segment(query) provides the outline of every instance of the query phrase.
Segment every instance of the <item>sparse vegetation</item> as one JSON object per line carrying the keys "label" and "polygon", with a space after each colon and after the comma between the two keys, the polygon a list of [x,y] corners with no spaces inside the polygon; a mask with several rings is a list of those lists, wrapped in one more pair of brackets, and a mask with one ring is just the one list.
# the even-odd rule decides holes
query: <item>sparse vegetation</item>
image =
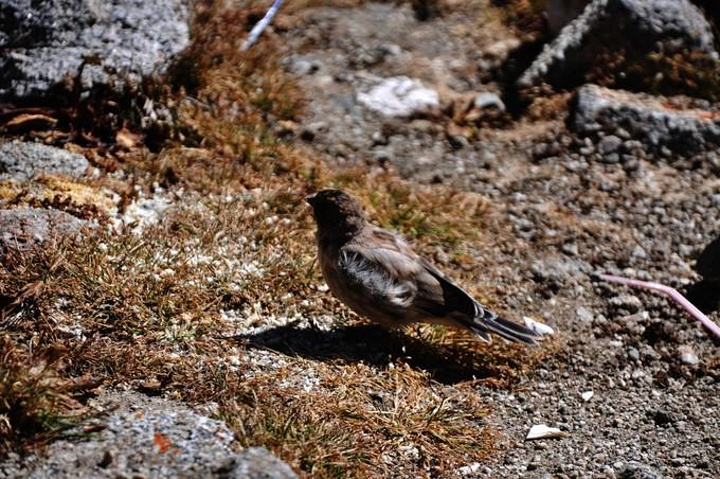
{"label": "sparse vegetation", "polygon": [[[72,397],[76,392],[81,392],[90,386],[80,378],[74,379],[63,373],[63,360],[67,349],[59,343],[52,343],[46,346],[41,346],[31,351],[28,345],[16,343],[8,335],[0,339],[0,420],[0,454],[27,440],[37,443],[77,423],[78,418],[87,410]],[[14,316],[3,318],[4,323],[19,320],[24,311],[19,309]]]}
{"label": "sparse vegetation", "polygon": [[[0,265],[0,324],[4,333],[0,366],[0,452],[25,448],[65,429],[69,419],[85,413],[81,399],[96,385],[130,384],[139,389],[168,394],[195,404],[217,401],[220,416],[233,428],[241,445],[265,445],[309,478],[367,474],[437,476],[487,456],[495,433],[484,425],[485,407],[473,392],[474,380],[506,387],[555,350],[552,346],[533,350],[504,345],[486,346],[459,332],[425,326],[338,354],[324,349],[333,338],[317,324],[351,332],[353,342],[373,341],[320,286],[319,272],[313,267],[312,226],[302,196],[321,187],[341,187],[358,196],[378,224],[399,229],[431,253],[430,244],[451,248],[450,262],[462,270],[466,285],[477,280],[477,251],[485,249],[504,227],[488,221],[489,201],[482,196],[409,184],[390,174],[369,175],[355,170],[335,171],[294,149],[271,133],[276,122],[296,119],[303,105],[299,90],[277,65],[281,47],[268,40],[248,53],[238,51],[238,30],[248,18],[248,11],[223,12],[212,2],[200,2],[193,48],[183,62],[193,68],[167,101],[176,105],[183,138],[171,140],[155,155],[138,144],[119,150],[87,146],[97,165],[113,165],[131,175],[133,185],[150,195],[162,188],[180,199],[159,224],[146,227],[140,235],[103,229],[81,240],[68,239],[28,252],[9,252]],[[113,189],[122,196],[121,209],[138,193],[111,175],[86,183]],[[277,337],[269,345],[236,332],[276,325]],[[272,369],[258,366],[254,360],[271,349],[286,353]],[[67,209],[105,218],[74,200]],[[317,334],[311,347],[302,341],[305,334]],[[477,296],[496,304],[491,290]],[[295,330],[292,325],[303,322],[311,326]]]}

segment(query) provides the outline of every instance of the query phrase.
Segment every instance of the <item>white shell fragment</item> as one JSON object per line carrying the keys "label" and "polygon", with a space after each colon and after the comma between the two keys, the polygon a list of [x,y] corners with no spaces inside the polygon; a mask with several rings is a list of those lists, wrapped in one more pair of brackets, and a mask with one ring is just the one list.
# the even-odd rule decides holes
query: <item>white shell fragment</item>
{"label": "white shell fragment", "polygon": [[532,318],[525,316],[523,319],[527,327],[540,336],[553,335],[555,330],[551,327]]}
{"label": "white shell fragment", "polygon": [[526,437],[526,440],[544,439],[551,438],[560,438],[569,437],[569,433],[568,433],[557,428],[548,427],[547,425],[533,425]]}
{"label": "white shell fragment", "polygon": [[590,400],[594,395],[594,391],[586,391],[581,393],[581,398],[586,402]]}

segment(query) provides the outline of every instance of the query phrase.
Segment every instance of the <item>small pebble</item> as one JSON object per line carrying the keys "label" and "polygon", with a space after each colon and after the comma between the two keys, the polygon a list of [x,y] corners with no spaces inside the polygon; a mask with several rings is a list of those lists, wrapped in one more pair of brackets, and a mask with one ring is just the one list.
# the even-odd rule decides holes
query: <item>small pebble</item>
{"label": "small pebble", "polygon": [[582,306],[576,309],[576,313],[577,317],[583,321],[590,322],[592,321],[594,316],[592,312],[586,308]]}
{"label": "small pebble", "polygon": [[688,365],[696,365],[700,362],[698,357],[690,345],[683,345],[678,348],[678,354],[679,352],[681,362]]}
{"label": "small pebble", "polygon": [[622,144],[622,140],[616,136],[610,135],[601,139],[598,145],[598,149],[602,155],[606,155],[616,152]]}
{"label": "small pebble", "polygon": [[638,349],[634,347],[629,347],[628,350],[628,357],[633,360],[636,361],[640,359],[640,354]]}

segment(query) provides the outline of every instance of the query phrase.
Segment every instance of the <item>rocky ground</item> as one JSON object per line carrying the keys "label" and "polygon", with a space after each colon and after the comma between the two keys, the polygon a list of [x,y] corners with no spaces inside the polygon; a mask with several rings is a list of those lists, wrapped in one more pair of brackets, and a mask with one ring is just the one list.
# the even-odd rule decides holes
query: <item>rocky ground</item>
{"label": "rocky ground", "polygon": [[[473,474],[528,477],[596,475],[710,477],[718,474],[718,422],[717,345],[682,313],[650,295],[597,283],[591,273],[603,271],[656,280],[687,289],[699,280],[692,270],[695,259],[720,227],[717,169],[710,161],[674,166],[672,156],[608,161],[608,137],[596,144],[573,137],[560,119],[518,120],[499,128],[485,127],[472,139],[453,135],[452,128],[424,119],[388,119],[363,107],[356,98],[386,77],[413,77],[440,93],[439,105],[447,105],[464,97],[499,91],[496,84],[481,82],[498,58],[503,59],[519,42],[489,7],[470,14],[463,9],[419,23],[410,5],[370,3],[356,9],[318,8],[304,13],[298,26],[283,35],[292,52],[286,63],[308,92],[308,109],[300,134],[308,152],[332,163],[367,165],[370,169],[387,168],[420,183],[447,184],[490,197],[497,220],[512,225],[511,250],[491,252],[494,264],[487,266],[502,275],[504,300],[511,311],[536,310],[568,340],[563,353],[541,365],[516,391],[477,390],[493,408],[489,420],[507,437],[503,450],[489,462],[471,467]],[[553,425],[570,433],[563,439],[529,442],[521,440],[534,423]],[[692,348],[700,359],[682,360],[682,347]],[[612,137],[626,147],[633,139]],[[595,393],[586,401],[580,396],[589,390]]]}
{"label": "rocky ground", "polygon": [[[718,288],[694,272],[699,254],[720,232],[720,145],[712,102],[621,94],[621,111],[633,110],[634,123],[593,108],[614,102],[618,94],[594,87],[581,90],[596,101],[578,101],[577,89],[537,89],[526,99],[514,83],[550,35],[513,9],[523,2],[338,2],[288,6],[258,44],[260,60],[246,57],[211,78],[213,89],[185,97],[180,106],[194,109],[173,139],[183,145],[155,153],[137,150],[144,137],[129,126],[115,135],[115,147],[101,148],[72,138],[65,147],[93,159],[90,166],[66,151],[40,169],[76,179],[68,201],[46,200],[59,186],[18,161],[15,143],[0,145],[5,174],[30,184],[1,183],[0,198],[12,197],[0,220],[10,224],[20,198],[30,198],[23,225],[39,223],[43,235],[25,240],[43,244],[51,224],[113,225],[110,234],[43,260],[46,303],[36,294],[24,258],[5,263],[1,324],[17,345],[41,345],[28,318],[47,318],[63,332],[50,334],[68,348],[69,377],[97,377],[110,392],[89,390],[96,410],[118,402],[120,410],[91,449],[96,456],[77,461],[82,472],[161,474],[152,461],[123,453],[122,417],[129,401],[152,416],[162,406],[127,389],[184,401],[205,409],[212,420],[172,403],[213,433],[234,434],[241,446],[264,446],[306,476],[467,477],[715,477],[720,475],[720,359],[716,340],[664,297],[600,281],[599,272],[661,282],[681,290],[718,323]],[[440,266],[495,309],[516,320],[528,315],[552,326],[557,333],[537,350],[527,351],[497,342],[490,346],[442,330],[421,328],[389,335],[364,324],[331,299],[312,265],[311,221],[297,210],[303,191],[327,186],[347,187],[361,198],[376,222],[400,229]],[[229,439],[210,451],[184,439],[182,426],[173,442],[182,451],[201,449],[203,471],[218,477],[241,468],[244,453],[264,455],[264,450],[235,451]],[[0,475],[46,474],[59,468],[72,476],[65,442],[50,445],[50,460],[35,459],[25,468],[14,454],[0,468]],[[529,428],[540,423],[560,429],[559,437],[525,441]],[[302,98],[302,108],[282,114],[288,90]],[[233,21],[248,21],[261,11],[230,7]],[[52,285],[62,280],[100,291],[95,296]],[[91,266],[54,267],[77,256]],[[267,125],[268,132],[245,125],[251,120]],[[664,119],[648,130],[643,118]],[[208,121],[219,109],[222,122]],[[259,105],[259,116],[243,111]],[[277,61],[279,72],[263,66]]]}

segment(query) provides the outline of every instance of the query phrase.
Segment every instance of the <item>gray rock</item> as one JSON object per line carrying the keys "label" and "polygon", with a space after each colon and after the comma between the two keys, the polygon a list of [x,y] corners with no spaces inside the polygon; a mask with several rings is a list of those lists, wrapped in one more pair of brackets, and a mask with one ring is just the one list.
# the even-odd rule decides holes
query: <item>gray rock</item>
{"label": "gray rock", "polygon": [[598,149],[600,153],[604,155],[616,152],[622,144],[622,140],[616,136],[612,135],[609,135],[602,138],[598,144]]}
{"label": "gray rock", "polygon": [[372,134],[371,139],[374,146],[384,146],[388,144],[388,139],[381,131],[377,131]]}
{"label": "gray rock", "polygon": [[650,414],[652,418],[656,425],[662,426],[674,423],[678,421],[678,417],[674,412],[667,409],[662,408],[651,412]]}
{"label": "gray rock", "polygon": [[653,50],[668,55],[679,52],[700,51],[716,56],[712,28],[699,9],[687,0],[594,0],[575,20],[565,26],[556,39],[545,47],[543,51],[517,81],[522,88],[546,82],[553,85],[566,86],[576,84],[586,70],[592,67],[597,56],[601,52],[626,50],[626,55],[642,57]]}
{"label": "gray rock", "polygon": [[577,256],[579,252],[578,245],[575,243],[564,243],[561,248],[561,251],[566,254],[572,256]]}
{"label": "gray rock", "polygon": [[383,63],[388,57],[399,54],[402,50],[396,45],[377,45],[379,46],[367,47],[363,46],[357,48],[348,55],[348,65],[350,68],[361,69],[368,68]]}
{"label": "gray rock", "polygon": [[643,304],[641,300],[636,296],[628,294],[621,294],[610,299],[609,302],[610,306],[614,308],[617,311],[626,311],[630,313],[635,313],[639,311],[643,308]]}
{"label": "gray rock", "polygon": [[113,0],[105,2],[94,0],[53,0],[38,2],[27,0],[4,0],[0,12],[0,80],[0,96],[22,98],[48,95],[51,88],[65,85],[67,77],[75,78],[80,74],[83,90],[102,84],[119,88],[125,80],[137,81],[143,76],[165,72],[172,58],[189,44],[188,10],[183,0],[160,0],[156,2],[145,2],[141,0]]}
{"label": "gray rock", "polygon": [[0,145],[0,179],[6,179],[10,178],[20,181],[30,180],[40,173],[61,174],[73,177],[80,177],[84,175],[89,165],[87,159],[82,155],[69,152],[65,150],[37,143],[15,141]]}
{"label": "gray rock", "polygon": [[103,410],[115,410],[103,421],[107,427],[89,440],[81,442],[62,440],[52,443],[42,457],[31,456],[13,467],[3,463],[0,475],[4,472],[12,476],[34,478],[72,478],[83,477],[114,478],[118,477],[175,478],[217,477],[243,479],[293,479],[297,477],[290,467],[262,447],[253,447],[236,454],[231,447],[234,437],[233,432],[223,422],[209,418],[179,403],[159,398],[153,398],[130,392],[110,392],[101,397]]}
{"label": "gray rock", "polygon": [[63,43],[73,41],[73,35],[78,29],[90,26],[107,13],[103,11],[102,2],[66,0],[53,0],[41,2],[33,2],[29,0],[4,0],[2,4],[3,8],[0,14],[0,48],[12,48],[25,47],[32,44],[47,45],[53,42]]}
{"label": "gray rock", "polygon": [[632,360],[636,361],[640,359],[640,354],[637,348],[633,347],[629,347],[628,350],[628,357]]}
{"label": "gray rock", "polygon": [[[696,153],[716,148],[720,143],[720,110],[703,101],[682,97],[665,98],[618,90],[613,90],[593,85],[586,85],[577,90],[568,122],[571,129],[582,135],[595,135],[601,132],[612,134],[619,128],[623,128],[648,151],[659,152],[664,149],[685,154]],[[604,140],[600,142],[609,149],[616,146],[616,140]]]}
{"label": "gray rock", "polygon": [[323,68],[322,62],[317,60],[311,60],[298,56],[290,56],[282,62],[289,66],[290,72],[296,75],[301,76],[314,74]]}
{"label": "gray rock", "polygon": [[581,320],[589,323],[593,321],[594,315],[590,310],[582,306],[581,306],[576,309],[576,313],[577,317]]}
{"label": "gray rock", "polygon": [[237,465],[231,477],[238,479],[292,479],[298,477],[287,464],[280,460],[263,447],[252,447],[241,452],[238,456]]}
{"label": "gray rock", "polygon": [[663,476],[649,466],[635,461],[630,461],[623,469],[619,471],[617,477],[621,479],[661,479]]}
{"label": "gray rock", "polygon": [[88,223],[62,211],[25,207],[0,210],[0,253],[4,253],[11,249],[23,251],[47,241],[54,235],[78,234]]}
{"label": "gray rock", "polygon": [[613,164],[619,163],[620,159],[620,156],[616,153],[609,153],[611,154],[604,155],[601,159],[602,163]]}
{"label": "gray rock", "polygon": [[556,258],[549,258],[542,261],[536,261],[532,263],[530,270],[535,281],[553,290],[559,289],[562,286],[571,282],[582,274],[589,272],[591,268],[587,262],[579,259],[562,257]]}

